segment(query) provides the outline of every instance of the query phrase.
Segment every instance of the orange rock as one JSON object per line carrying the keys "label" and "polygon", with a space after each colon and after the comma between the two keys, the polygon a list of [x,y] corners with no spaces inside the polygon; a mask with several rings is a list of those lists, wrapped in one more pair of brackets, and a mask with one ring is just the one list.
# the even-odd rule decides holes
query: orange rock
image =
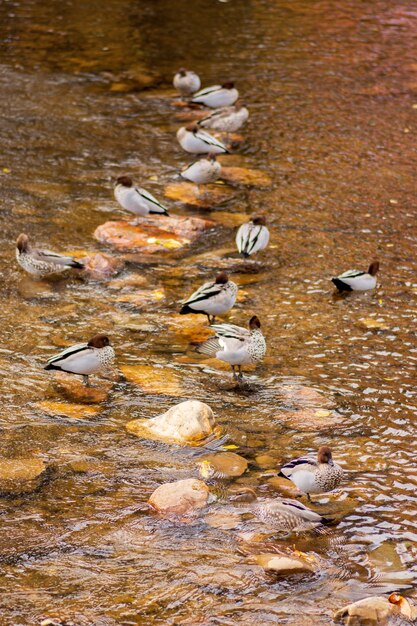
{"label": "orange rock", "polygon": [[93,386],[89,387],[85,386],[79,377],[73,377],[58,372],[55,373],[54,386],[57,388],[58,392],[68,399],[71,403],[94,404],[104,402],[108,398],[112,383],[108,381],[100,381],[100,387]]}
{"label": "orange rock", "polygon": [[84,263],[86,272],[95,278],[100,279],[100,278],[104,279],[120,272],[123,266],[123,262],[119,259],[115,258],[103,253],[93,253],[81,259],[80,260]]}
{"label": "orange rock", "polygon": [[205,483],[196,479],[186,479],[162,485],[156,489],[149,499],[150,506],[160,513],[165,514],[169,514],[182,515],[191,513],[206,506],[209,495],[209,489]]}
{"label": "orange rock", "polygon": [[23,459],[25,458],[13,458],[9,459],[4,459],[0,460],[0,493],[15,495],[22,493],[28,493],[35,490],[40,484],[43,475],[46,469],[45,463],[41,460],[36,458]]}
{"label": "orange rock", "polygon": [[323,429],[327,429],[341,427],[345,424],[345,420],[339,415],[336,412],[322,409],[308,409],[308,408],[295,411],[282,411],[274,415],[275,418],[284,422],[287,426],[296,430],[314,431]]}
{"label": "orange rock", "polygon": [[179,201],[186,204],[203,208],[214,208],[217,206],[229,201],[235,197],[235,193],[232,189],[221,184],[216,183],[207,185],[199,192],[197,185],[187,182],[178,182],[168,184],[165,188],[164,193],[166,197],[172,200]]}
{"label": "orange rock", "polygon": [[128,304],[133,306],[137,309],[142,309],[150,305],[165,300],[165,293],[163,289],[158,289],[156,290],[136,290],[131,293],[123,293],[116,298],[116,302],[124,304]]}
{"label": "orange rock", "polygon": [[267,187],[272,184],[272,180],[268,174],[262,171],[239,167],[222,166],[221,174],[221,178],[227,182],[259,187]]}
{"label": "orange rock", "polygon": [[63,416],[76,419],[87,419],[96,416],[100,411],[100,407],[85,405],[87,404],[78,404],[46,400],[36,403],[36,406],[49,415],[54,416]]}
{"label": "orange rock", "polygon": [[137,384],[145,394],[162,394],[176,396],[181,396],[186,394],[186,390],[181,385],[179,376],[171,369],[139,364],[140,365],[124,365],[119,368],[128,381]]}

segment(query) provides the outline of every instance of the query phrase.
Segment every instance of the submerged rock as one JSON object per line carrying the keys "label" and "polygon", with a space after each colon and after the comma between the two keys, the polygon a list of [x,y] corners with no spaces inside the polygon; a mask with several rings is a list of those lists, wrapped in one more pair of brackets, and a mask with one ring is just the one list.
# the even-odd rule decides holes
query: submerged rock
{"label": "submerged rock", "polygon": [[91,404],[101,403],[108,399],[110,390],[112,386],[112,382],[100,380],[100,387],[93,386],[89,387],[85,386],[81,379],[77,377],[64,374],[57,372],[54,379],[54,386],[60,394],[61,394],[72,403]]}
{"label": "submerged rock", "polygon": [[103,253],[94,253],[80,259],[84,264],[85,268],[85,272],[94,278],[99,279],[106,279],[119,273],[122,269],[124,264],[122,260],[115,258]]}
{"label": "submerged rock", "polygon": [[22,459],[4,459],[0,460],[0,494],[15,495],[25,493],[29,493],[37,489],[41,483],[46,467],[45,463],[41,460],[36,458]]}
{"label": "submerged rock", "polygon": [[204,231],[213,226],[213,222],[196,217],[174,216],[162,216],[157,219],[151,217],[141,218],[140,223],[134,224],[127,221],[109,221],[97,227],[94,233],[94,237],[101,242],[108,244],[120,250],[133,250],[140,249],[142,253],[151,254],[163,251],[180,249],[198,238]]}
{"label": "submerged rock", "polygon": [[206,404],[197,400],[188,400],[172,407],[164,413],[151,419],[139,419],[129,422],[126,426],[127,430],[138,437],[183,445],[202,445],[207,437],[215,435],[215,419],[212,409]]}
{"label": "submerged rock", "polygon": [[323,429],[340,428],[347,422],[344,418],[334,411],[323,409],[302,409],[294,411],[282,411],[273,416],[286,424],[286,426],[295,430],[310,431],[315,431]]}
{"label": "submerged rock", "polygon": [[217,478],[231,478],[240,476],[246,472],[248,465],[247,460],[235,453],[227,451],[206,455],[199,460],[198,463],[200,474],[204,479]]}
{"label": "submerged rock", "polygon": [[150,506],[160,513],[165,514],[169,514],[182,515],[191,513],[206,506],[209,495],[209,490],[206,484],[202,481],[195,479],[186,479],[159,486],[153,493],[148,501]]}
{"label": "submerged rock", "polygon": [[259,187],[269,187],[272,183],[272,179],[267,173],[257,170],[239,167],[222,166],[221,174],[221,178],[227,182]]}
{"label": "submerged rock", "polygon": [[401,616],[407,620],[413,620],[417,619],[417,607],[413,605],[405,598],[396,593],[392,593],[388,598],[382,596],[368,597],[348,605],[339,610],[334,613],[334,621],[351,626],[367,626],[376,625],[380,626],[388,624],[391,616]]}
{"label": "submerged rock", "polygon": [[274,553],[267,554],[259,554],[255,556],[256,563],[267,570],[272,570],[280,574],[286,575],[294,573],[307,572],[314,572],[314,568],[311,563],[299,558],[285,556]]}
{"label": "submerged rock", "polygon": [[101,411],[100,407],[90,406],[87,404],[77,404],[46,400],[36,403],[35,406],[51,416],[63,416],[75,419],[87,419],[95,416]]}
{"label": "submerged rock", "polygon": [[121,366],[120,370],[127,380],[138,385],[144,394],[160,394],[176,396],[181,396],[186,394],[186,390],[182,387],[179,376],[170,368],[160,368],[149,365],[129,365]]}
{"label": "submerged rock", "polygon": [[197,185],[189,182],[177,182],[168,184],[165,188],[164,193],[166,197],[172,200],[181,202],[185,204],[202,208],[214,208],[234,198],[236,194],[231,188],[221,184],[216,183],[202,186],[200,192]]}

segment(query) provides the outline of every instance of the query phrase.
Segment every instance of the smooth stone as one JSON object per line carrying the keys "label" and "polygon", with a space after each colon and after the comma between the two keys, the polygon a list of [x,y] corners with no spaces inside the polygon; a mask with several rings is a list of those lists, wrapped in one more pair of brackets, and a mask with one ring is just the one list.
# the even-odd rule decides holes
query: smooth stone
{"label": "smooth stone", "polygon": [[286,426],[295,430],[315,431],[323,429],[340,428],[346,424],[346,419],[341,416],[336,412],[322,409],[301,409],[294,411],[282,411],[274,415],[274,419],[284,422]]}
{"label": "smooth stone", "polygon": [[180,378],[171,368],[161,368],[149,365],[125,365],[120,367],[120,370],[127,380],[138,385],[144,394],[158,394],[177,396],[181,396],[186,394],[186,390],[182,387]]}
{"label": "smooth stone", "polygon": [[205,516],[204,520],[206,524],[213,528],[218,528],[224,530],[231,530],[236,528],[240,525],[241,521],[240,515],[236,513],[216,511],[209,514]]}
{"label": "smooth stone", "polygon": [[34,405],[49,415],[54,416],[63,416],[75,419],[87,419],[95,416],[101,411],[100,407],[92,406],[85,404],[71,404],[63,402],[46,400],[37,403]]}
{"label": "smooth stone", "polygon": [[272,179],[268,174],[262,171],[240,167],[222,166],[221,174],[221,178],[227,182],[259,187],[269,187],[272,183]]}
{"label": "smooth stone", "polygon": [[277,467],[278,459],[270,455],[266,454],[256,455],[255,460],[256,463],[260,469],[276,469]]}
{"label": "smooth stone", "polygon": [[189,400],[171,407],[167,412],[150,419],[139,419],[129,422],[126,426],[127,430],[138,437],[183,445],[202,445],[207,438],[217,434],[215,427],[216,423],[212,409],[206,404],[197,400]]}
{"label": "smooth stone", "polygon": [[97,227],[94,233],[94,237],[101,242],[111,245],[120,250],[133,250],[140,249],[142,253],[151,254],[179,249],[199,238],[202,233],[214,226],[214,222],[202,218],[174,215],[168,216],[161,216],[157,218],[151,216],[142,218],[138,224],[134,224],[127,221],[109,221]]}
{"label": "smooth stone", "polygon": [[272,570],[277,573],[283,574],[287,574],[303,572],[313,572],[314,569],[310,563],[297,558],[291,558],[287,556],[282,556],[275,554],[267,554],[260,554],[255,556],[256,563],[267,570]]}
{"label": "smooth stone", "polygon": [[231,188],[219,183],[213,183],[202,186],[200,192],[196,184],[189,182],[175,182],[167,185],[164,190],[164,195],[168,198],[174,201],[178,201],[188,205],[209,209],[214,208],[234,198],[237,194]]}
{"label": "smooth stone", "polygon": [[209,494],[209,490],[206,484],[202,481],[192,478],[164,484],[158,487],[150,497],[148,502],[150,506],[158,512],[164,514],[171,514],[182,515],[191,513],[206,506],[208,501]]}
{"label": "smooth stone", "polygon": [[115,298],[115,302],[122,304],[130,305],[136,309],[140,310],[146,308],[155,303],[163,301],[166,297],[164,289],[144,290],[137,289],[133,292],[129,293],[122,293]]}
{"label": "smooth stone", "polygon": [[288,402],[289,401],[296,406],[305,407],[335,408],[335,401],[327,397],[322,393],[313,388],[304,386],[288,385],[281,387],[280,392]]}
{"label": "smooth stone", "polygon": [[42,460],[35,458],[26,459],[21,458],[19,459],[4,459],[0,460],[0,493],[13,495],[17,495],[23,493],[30,493],[39,487],[42,476],[46,469],[46,465]]}
{"label": "smooth stone", "polygon": [[209,465],[209,472],[212,472],[214,476],[229,478],[240,476],[246,472],[248,465],[247,460],[241,456],[233,452],[228,451],[226,452],[222,452],[205,455],[201,457],[198,463],[200,465],[203,461],[203,468],[207,462]]}
{"label": "smooth stone", "polygon": [[84,271],[94,278],[99,279],[106,279],[119,273],[122,269],[124,264],[122,260],[103,253],[93,253],[81,259],[80,260],[84,263],[85,269]]}
{"label": "smooth stone", "polygon": [[370,626],[374,624],[380,626],[389,623],[389,617],[396,615],[400,615],[408,619],[417,619],[417,607],[409,603],[409,601],[398,594],[394,593],[387,598],[383,596],[368,597],[348,605],[335,612],[333,618],[335,622],[342,623],[351,626]]}
{"label": "smooth stone", "polygon": [[100,387],[93,386],[89,387],[85,386],[81,379],[81,378],[57,372],[54,379],[53,384],[57,391],[70,401],[70,402],[78,404],[94,404],[103,402],[107,400],[112,386],[112,382],[100,380]]}

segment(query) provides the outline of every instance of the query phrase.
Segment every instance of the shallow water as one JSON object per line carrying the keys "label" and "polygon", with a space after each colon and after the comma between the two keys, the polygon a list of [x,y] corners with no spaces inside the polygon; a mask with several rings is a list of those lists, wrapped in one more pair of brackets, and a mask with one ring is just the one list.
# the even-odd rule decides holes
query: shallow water
{"label": "shallow water", "polygon": [[[416,567],[416,336],[417,308],[415,205],[417,86],[417,11],[404,2],[233,0],[171,1],[44,2],[28,0],[0,4],[2,119],[1,295],[2,455],[7,458],[35,456],[48,463],[48,478],[34,494],[1,499],[0,578],[2,624],[34,625],[49,616],[60,616],[80,624],[332,624],[332,611],[354,599],[399,588],[412,598]],[[268,359],[249,376],[255,389],[251,394],[222,390],[218,385],[230,374],[214,367],[206,368],[172,318],[181,300],[216,270],[220,251],[232,250],[234,230],[220,223],[188,251],[159,255],[151,265],[137,256],[120,275],[143,274],[152,289],[165,289],[166,298],[142,309],[117,301],[121,293],[107,281],[70,279],[37,284],[25,277],[14,261],[14,239],[24,230],[38,243],[58,250],[112,251],[93,239],[95,227],[113,217],[125,217],[112,198],[112,183],[119,174],[129,172],[161,200],[165,186],[189,160],[173,139],[177,127],[170,83],[174,71],[183,64],[198,71],[206,85],[234,78],[251,110],[251,121],[244,131],[245,141],[232,163],[269,172],[274,183],[267,189],[236,187],[237,197],[217,212],[198,211],[167,201],[173,213],[206,215],[217,222],[223,213],[266,212],[271,223],[272,244],[258,273],[233,272],[246,294],[229,319],[243,325],[254,311],[260,316],[268,343]],[[269,469],[261,469],[255,457],[266,454],[280,462],[328,443],[349,475],[340,490],[319,500],[341,512],[341,521],[324,533],[270,540],[270,548],[294,547],[316,556],[317,574],[283,579],[266,573],[249,558],[256,549],[238,538],[246,522],[229,531],[211,527],[201,518],[188,525],[159,519],[145,507],[152,490],[164,482],[196,475],[197,451],[143,441],[127,434],[124,425],[133,418],[154,416],[181,399],[197,398],[210,404],[235,450],[250,461],[248,473],[234,483],[252,487],[260,497],[276,495]],[[96,331],[108,332],[117,351],[118,365],[151,364],[177,373],[181,397],[144,393],[131,382],[117,381],[99,416],[81,421],[47,414],[36,404],[51,394],[51,377],[41,366],[58,347],[84,340]],[[377,291],[336,298],[328,278],[350,267],[364,268],[374,256],[382,262]],[[323,428],[294,418],[292,395],[302,388],[315,389],[337,408]],[[232,505],[227,495],[211,507],[220,511]]]}

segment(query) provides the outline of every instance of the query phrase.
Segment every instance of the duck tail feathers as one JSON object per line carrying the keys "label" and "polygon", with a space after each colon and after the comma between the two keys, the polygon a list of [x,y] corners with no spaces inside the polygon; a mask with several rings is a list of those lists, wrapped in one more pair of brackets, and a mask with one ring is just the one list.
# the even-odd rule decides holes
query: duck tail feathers
{"label": "duck tail feathers", "polygon": [[287,476],[281,471],[276,475],[279,477],[285,478],[285,479],[289,480],[288,476]]}
{"label": "duck tail feathers", "polygon": [[199,313],[195,311],[187,304],[184,304],[181,309],[179,313],[182,315],[193,313]]}
{"label": "duck tail feathers", "polygon": [[165,207],[163,208],[152,210],[150,210],[149,213],[150,214],[162,215],[169,216],[169,212],[168,211]]}
{"label": "duck tail feathers", "polygon": [[339,291],[352,291],[351,287],[339,279],[337,278],[332,278],[332,281]]}
{"label": "duck tail feathers", "polygon": [[44,370],[59,370],[62,368],[56,366],[52,363],[48,363],[44,368]]}
{"label": "duck tail feathers", "polygon": [[330,525],[334,523],[336,521],[333,518],[321,517],[321,523],[324,525]]}
{"label": "duck tail feathers", "polygon": [[213,337],[200,344],[196,348],[196,352],[210,356],[215,356],[220,349],[220,345],[216,337]]}
{"label": "duck tail feathers", "polygon": [[78,261],[74,260],[73,260],[70,265],[71,268],[78,269],[83,269],[85,268],[84,264]]}

